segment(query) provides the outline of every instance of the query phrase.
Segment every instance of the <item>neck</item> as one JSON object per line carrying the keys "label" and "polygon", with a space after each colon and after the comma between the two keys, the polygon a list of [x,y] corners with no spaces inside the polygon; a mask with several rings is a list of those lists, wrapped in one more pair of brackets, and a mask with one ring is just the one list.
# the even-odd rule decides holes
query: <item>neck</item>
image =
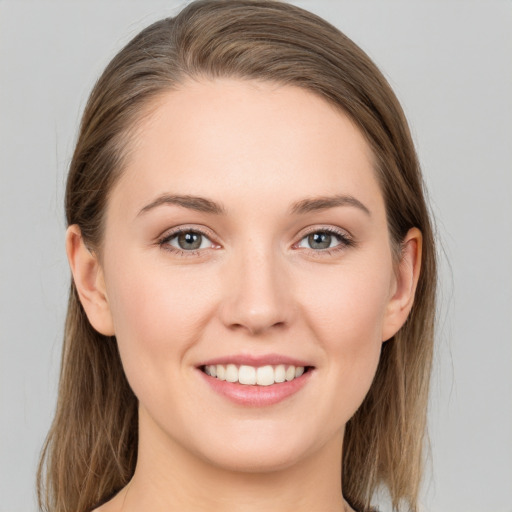
{"label": "neck", "polygon": [[116,506],[108,509],[123,512],[138,512],[145,509],[154,512],[192,511],[197,512],[220,512],[236,510],[240,512],[309,512],[313,510],[320,512],[347,512],[351,509],[344,502],[341,491],[341,450],[343,433],[339,432],[323,446],[312,454],[287,466],[267,471],[253,472],[222,468],[191,453],[182,446],[164,436],[146,435],[145,429],[141,424],[137,468],[129,485],[115,498]]}

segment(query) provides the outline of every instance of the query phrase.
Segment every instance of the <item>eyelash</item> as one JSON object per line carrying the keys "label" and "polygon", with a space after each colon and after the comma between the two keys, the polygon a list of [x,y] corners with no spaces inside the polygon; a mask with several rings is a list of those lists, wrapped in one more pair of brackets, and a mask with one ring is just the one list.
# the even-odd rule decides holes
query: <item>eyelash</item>
{"label": "eyelash", "polygon": [[320,249],[316,250],[311,248],[304,248],[314,257],[321,257],[334,255],[340,252],[356,245],[354,239],[344,231],[331,227],[324,227],[320,226],[310,230],[303,234],[298,242],[293,246],[298,248],[299,244],[310,235],[321,233],[330,235],[335,237],[339,243],[335,246],[331,248]]}
{"label": "eyelash", "polygon": [[177,229],[171,232],[168,232],[160,238],[158,239],[157,243],[162,249],[170,252],[180,257],[200,256],[204,249],[190,250],[184,250],[170,245],[169,242],[181,234],[191,233],[200,235],[208,239],[212,245],[216,244],[211,240],[212,236],[202,229],[195,227],[186,227]]}
{"label": "eyelash", "polygon": [[[306,238],[311,235],[317,233],[323,233],[333,236],[338,240],[339,244],[334,247],[316,250],[311,248],[300,248],[308,250],[315,257],[320,257],[332,255],[356,245],[354,240],[345,232],[331,227],[317,227],[303,234],[298,242],[293,245],[293,247],[299,249],[298,245]],[[170,252],[180,257],[188,257],[199,256],[204,249],[188,250],[179,249],[169,244],[169,242],[181,234],[190,233],[201,235],[206,238],[214,245],[216,244],[211,240],[212,236],[207,232],[195,227],[191,228],[181,228],[166,234],[158,239],[157,243],[162,249]]]}

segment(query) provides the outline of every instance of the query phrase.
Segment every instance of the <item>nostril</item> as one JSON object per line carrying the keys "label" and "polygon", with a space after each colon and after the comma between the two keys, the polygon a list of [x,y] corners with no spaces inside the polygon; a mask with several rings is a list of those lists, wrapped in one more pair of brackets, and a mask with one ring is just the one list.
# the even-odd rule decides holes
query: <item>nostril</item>
{"label": "nostril", "polygon": [[240,331],[240,330],[249,332],[252,335],[258,335],[266,332],[270,329],[284,329],[286,326],[286,322],[280,322],[270,323],[262,322],[248,321],[245,323],[233,323],[227,326],[230,330],[235,331]]}

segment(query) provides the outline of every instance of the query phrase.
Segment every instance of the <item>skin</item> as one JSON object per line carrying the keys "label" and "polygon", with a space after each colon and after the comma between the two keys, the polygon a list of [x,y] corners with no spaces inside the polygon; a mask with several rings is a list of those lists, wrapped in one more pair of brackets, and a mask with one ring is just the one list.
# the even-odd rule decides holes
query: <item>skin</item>
{"label": "skin", "polygon": [[[189,83],[159,98],[141,128],[124,174],[111,193],[106,214],[105,235],[100,257],[86,249],[77,226],[70,226],[67,237],[68,257],[82,303],[93,326],[103,334],[116,334],[126,375],[139,401],[140,431],[138,464],[132,481],[115,498],[98,509],[102,512],[123,511],[331,511],[350,510],[341,495],[341,450],[345,424],[363,401],[376,371],[382,344],[401,327],[411,308],[420,267],[421,232],[411,228],[404,242],[401,263],[394,266],[383,199],[373,168],[373,158],[367,142],[349,118],[317,96],[298,88],[250,81],[220,80]],[[269,353],[304,359],[314,368],[306,385],[291,397],[268,407],[249,407],[235,404],[212,390],[196,367],[206,360],[236,354],[260,355]],[[167,202],[148,208],[163,194],[201,196],[222,206],[224,214],[206,212]],[[177,239],[158,242],[177,227],[206,233],[199,251],[176,253]],[[337,195],[357,199],[365,208],[352,203],[300,212],[291,210],[299,201]],[[352,241],[349,245],[333,234],[329,250],[312,247],[306,235],[332,229]]]}

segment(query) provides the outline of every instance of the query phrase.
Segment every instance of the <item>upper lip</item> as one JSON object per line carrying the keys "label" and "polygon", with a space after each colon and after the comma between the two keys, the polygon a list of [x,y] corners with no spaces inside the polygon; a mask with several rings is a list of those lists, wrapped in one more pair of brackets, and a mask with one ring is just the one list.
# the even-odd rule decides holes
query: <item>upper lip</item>
{"label": "upper lip", "polygon": [[238,366],[243,365],[258,367],[269,365],[285,365],[299,367],[313,366],[309,362],[289,356],[277,354],[254,355],[248,354],[240,354],[238,355],[233,355],[221,356],[206,360],[198,365],[198,367],[222,364],[220,365],[233,364]]}

